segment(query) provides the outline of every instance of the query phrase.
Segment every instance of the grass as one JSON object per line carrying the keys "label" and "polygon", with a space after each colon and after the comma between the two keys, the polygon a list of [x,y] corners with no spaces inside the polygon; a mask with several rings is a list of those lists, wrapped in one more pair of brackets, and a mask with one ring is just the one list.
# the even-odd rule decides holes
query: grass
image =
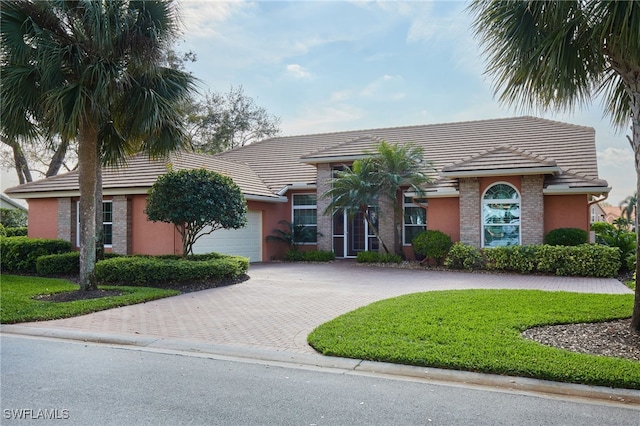
{"label": "grass", "polygon": [[180,292],[173,290],[139,287],[113,286],[99,286],[100,289],[121,291],[122,295],[92,299],[63,302],[54,302],[33,299],[37,296],[69,291],[78,290],[78,285],[65,280],[26,276],[3,275],[1,279],[0,292],[0,323],[7,324],[32,321],[39,321],[72,317],[111,308],[139,303],[175,295]]}
{"label": "grass", "polygon": [[528,377],[557,381],[627,388],[640,389],[640,362],[625,359],[581,354],[542,345],[522,337],[520,333],[528,328],[543,325],[605,321],[631,317],[634,295],[605,295],[517,290],[463,290],[412,294],[374,303],[341,316],[316,328],[308,337],[309,343],[317,350],[327,355],[413,365]]}

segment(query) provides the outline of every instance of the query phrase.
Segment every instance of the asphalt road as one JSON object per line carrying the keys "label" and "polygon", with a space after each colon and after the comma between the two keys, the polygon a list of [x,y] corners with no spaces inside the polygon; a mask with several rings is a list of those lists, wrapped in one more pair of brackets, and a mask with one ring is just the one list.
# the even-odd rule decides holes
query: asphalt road
{"label": "asphalt road", "polygon": [[459,385],[436,384],[416,379],[361,374],[348,370],[289,365],[281,363],[243,360],[210,355],[17,336],[1,335],[0,339],[1,401],[1,424],[118,425],[181,425],[185,424],[212,425],[292,424],[299,425],[415,425],[638,425],[640,407],[494,390]]}

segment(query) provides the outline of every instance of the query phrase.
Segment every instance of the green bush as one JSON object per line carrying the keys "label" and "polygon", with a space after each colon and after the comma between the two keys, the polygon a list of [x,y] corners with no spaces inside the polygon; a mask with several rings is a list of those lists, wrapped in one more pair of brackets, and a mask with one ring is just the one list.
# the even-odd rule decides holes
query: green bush
{"label": "green bush", "polygon": [[332,251],[316,250],[307,251],[303,252],[303,257],[305,261],[322,262],[327,262],[335,260],[335,255]]}
{"label": "green bush", "polygon": [[26,227],[5,227],[6,236],[9,237],[17,237],[22,236],[26,237],[28,234],[28,228]]}
{"label": "green bush", "polygon": [[6,237],[7,235],[6,229],[2,223],[0,223],[0,237]]}
{"label": "green bush", "polygon": [[304,261],[304,253],[301,251],[292,249],[287,251],[284,256],[284,260],[289,261],[295,262],[296,261]]}
{"label": "green bush", "polygon": [[66,253],[72,251],[71,243],[67,241],[56,239],[33,239],[26,237],[0,237],[0,253],[2,253],[2,262],[1,267],[3,272],[23,273],[24,272],[36,272],[36,262],[38,257],[51,254],[55,254]]}
{"label": "green bush", "polygon": [[384,253],[376,252],[364,251],[358,253],[356,259],[358,263],[402,263],[402,256],[392,253]]}
{"label": "green bush", "polygon": [[596,243],[611,247],[615,247],[619,249],[621,258],[623,262],[620,266],[625,269],[629,264],[627,260],[629,256],[634,256],[636,251],[636,244],[637,244],[635,232],[630,232],[623,227],[603,222],[597,222],[592,225],[591,229],[596,232]]}
{"label": "green bush", "polygon": [[102,260],[96,264],[96,276],[99,282],[105,284],[114,284],[148,286],[166,286],[173,283],[185,283],[209,280],[219,280],[236,278],[246,273],[249,267],[249,262],[248,258],[237,256],[227,256],[206,260],[192,260],[139,256],[125,256]]}
{"label": "green bush", "polygon": [[27,220],[28,214],[26,211],[19,209],[14,209],[0,208],[0,223],[8,228],[15,227],[25,227],[27,224]]}
{"label": "green bush", "polygon": [[621,262],[619,249],[598,245],[583,244],[578,246],[553,246],[549,245],[529,246],[512,246],[488,248],[483,250],[486,261],[486,269],[495,270],[528,273],[536,272],[566,276],[611,277],[617,277]]}
{"label": "green bush", "polygon": [[628,271],[635,271],[636,269],[636,253],[630,253],[626,258],[626,266]]}
{"label": "green bush", "polygon": [[414,237],[412,241],[413,248],[416,253],[426,256],[426,258],[435,260],[437,265],[440,265],[452,246],[451,238],[446,234],[437,230],[427,230],[421,232]]}
{"label": "green bush", "polygon": [[544,243],[548,245],[557,246],[575,246],[588,243],[588,232],[582,229],[574,228],[558,228],[549,232],[545,237]]}
{"label": "green bush", "polygon": [[461,269],[472,270],[481,269],[483,266],[483,257],[481,251],[474,246],[468,245],[460,242],[456,242],[449,251],[444,263],[444,266],[453,269]]}
{"label": "green bush", "polygon": [[[36,272],[41,276],[75,275],[79,274],[80,254],[76,251],[66,253],[40,256],[36,259]],[[105,259],[119,257],[122,255],[108,252],[104,254]]]}

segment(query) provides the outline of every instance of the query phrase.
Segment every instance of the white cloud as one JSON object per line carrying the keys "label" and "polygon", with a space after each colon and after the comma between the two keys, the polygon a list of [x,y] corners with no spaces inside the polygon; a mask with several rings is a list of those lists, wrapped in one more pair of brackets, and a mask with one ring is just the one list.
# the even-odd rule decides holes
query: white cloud
{"label": "white cloud", "polygon": [[[599,165],[604,166],[616,166],[624,168],[628,170],[633,170],[629,167],[634,167],[633,163],[634,161],[634,157],[633,153],[630,148],[627,149],[611,147],[608,147],[603,150],[597,151],[597,156]],[[627,166],[628,164],[629,168]]]}
{"label": "white cloud", "polygon": [[350,129],[354,127],[353,123],[360,119],[364,116],[364,111],[351,105],[342,104],[314,108],[307,108],[303,110],[294,118],[287,121],[283,126],[283,134],[290,135],[319,133],[324,132],[331,132]]}
{"label": "white cloud", "polygon": [[383,76],[375,80],[360,91],[360,96],[391,100],[398,100],[404,98],[405,94],[400,90],[397,90],[402,87],[404,82],[402,76],[383,75]]}
{"label": "white cloud", "polygon": [[309,78],[311,77],[311,73],[309,72],[299,64],[287,64],[286,67],[287,73],[291,75],[295,78],[298,79],[302,79]]}
{"label": "white cloud", "polygon": [[216,0],[179,0],[179,11],[181,19],[181,25],[186,37],[193,39],[202,38],[221,37],[222,35],[219,29],[220,24],[228,20],[235,15],[241,13],[250,8],[253,7],[252,3],[239,0],[218,1]]}
{"label": "white cloud", "polygon": [[349,90],[341,90],[343,91],[338,91],[332,92],[330,98],[332,102],[339,102],[344,101],[350,98],[353,91]]}

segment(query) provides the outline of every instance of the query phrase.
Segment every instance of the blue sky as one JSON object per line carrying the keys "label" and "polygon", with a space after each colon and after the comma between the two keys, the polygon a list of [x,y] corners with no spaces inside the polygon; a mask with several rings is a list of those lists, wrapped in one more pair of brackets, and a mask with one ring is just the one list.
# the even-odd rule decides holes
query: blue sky
{"label": "blue sky", "polygon": [[231,86],[243,86],[245,94],[253,98],[270,113],[281,117],[282,134],[287,135],[497,118],[528,114],[594,127],[596,135],[600,177],[606,179],[613,188],[608,201],[615,205],[635,190],[635,177],[632,151],[623,132],[615,133],[597,100],[589,107],[569,113],[540,113],[501,106],[494,98],[490,79],[483,75],[484,65],[480,50],[470,30],[471,18],[465,10],[467,3],[460,1],[415,2],[369,1],[230,1],[180,0],[184,38],[179,50],[193,50],[199,59],[187,68],[202,81],[202,89],[226,93]]}
{"label": "blue sky", "polygon": [[[568,114],[526,112],[501,106],[494,100],[490,80],[483,75],[484,67],[479,48],[470,31],[470,16],[465,10],[467,3],[460,1],[417,2],[369,1],[243,1],[179,0],[184,41],[177,46],[180,51],[194,50],[199,59],[187,68],[202,81],[201,91],[227,92],[231,86],[243,86],[245,93],[270,113],[281,117],[282,135],[289,135],[497,118],[528,114],[594,127],[596,134],[600,177],[606,179],[613,188],[608,201],[615,205],[635,190],[633,154],[624,132],[616,133],[602,113],[601,105],[596,101],[591,107]],[[2,189],[17,184],[13,172],[2,174]]]}

